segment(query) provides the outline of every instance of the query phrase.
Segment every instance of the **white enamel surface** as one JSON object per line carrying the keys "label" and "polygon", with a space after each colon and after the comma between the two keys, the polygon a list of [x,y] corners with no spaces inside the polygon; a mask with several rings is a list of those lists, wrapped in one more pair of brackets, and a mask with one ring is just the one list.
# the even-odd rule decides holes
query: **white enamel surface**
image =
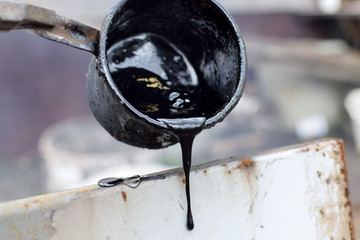
{"label": "white enamel surface", "polygon": [[183,178],[180,170],[168,171],[166,179],[143,182],[135,189],[124,185],[106,189],[92,186],[0,204],[0,239],[160,239],[280,239],[352,239],[352,225],[351,212],[347,190],[347,181],[342,142],[337,140],[325,140],[323,141],[278,150],[250,157],[254,164],[248,167],[241,163],[242,158],[233,158],[195,167],[191,173],[191,181],[192,203],[195,226],[193,231],[186,230],[186,205]]}

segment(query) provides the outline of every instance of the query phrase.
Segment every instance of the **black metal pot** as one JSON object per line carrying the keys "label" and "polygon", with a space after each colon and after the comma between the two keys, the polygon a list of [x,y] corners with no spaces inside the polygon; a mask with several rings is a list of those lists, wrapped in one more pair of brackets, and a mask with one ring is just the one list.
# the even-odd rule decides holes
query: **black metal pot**
{"label": "black metal pot", "polygon": [[[0,3],[0,29],[5,30],[24,28],[28,29],[46,38],[88,51],[92,52],[94,56],[89,65],[87,76],[87,92],[93,114],[99,122],[112,136],[120,141],[139,147],[154,148],[161,148],[166,147],[177,142],[177,138],[172,135],[168,125],[152,115],[152,117],[136,108],[126,99],[114,82],[109,66],[108,51],[115,44],[124,39],[144,33],[150,33],[167,40],[184,54],[201,80],[208,87],[219,97],[217,110],[206,116],[204,128],[209,128],[224,119],[237,103],[241,96],[244,88],[247,62],[244,42],[235,23],[228,13],[217,3],[211,0],[125,0],[118,3],[108,14],[100,31],[71,20],[58,16],[52,11],[30,5],[7,3]],[[20,18],[13,19],[15,15],[24,15]],[[189,118],[196,117],[189,114]]]}

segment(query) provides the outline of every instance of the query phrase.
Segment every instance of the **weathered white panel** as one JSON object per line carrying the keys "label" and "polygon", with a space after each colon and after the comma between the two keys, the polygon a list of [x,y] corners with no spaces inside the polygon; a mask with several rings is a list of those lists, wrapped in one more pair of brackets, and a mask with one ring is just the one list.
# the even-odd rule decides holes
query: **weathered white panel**
{"label": "weathered white panel", "polygon": [[235,157],[228,159],[194,167],[191,173],[192,204],[195,224],[193,232],[186,229],[186,205],[182,169],[176,169],[165,172],[166,179],[143,182],[136,188],[123,185],[105,189],[94,186],[34,197],[0,204],[0,239],[166,239],[273,239],[280,240],[297,239],[301,240],[324,239],[354,239],[343,146],[342,140],[326,140],[282,149],[254,156],[249,159]]}

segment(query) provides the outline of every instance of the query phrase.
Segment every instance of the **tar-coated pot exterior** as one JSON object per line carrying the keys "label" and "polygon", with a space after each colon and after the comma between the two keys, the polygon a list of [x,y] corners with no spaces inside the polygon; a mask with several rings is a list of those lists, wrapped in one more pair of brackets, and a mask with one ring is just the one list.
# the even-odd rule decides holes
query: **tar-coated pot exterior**
{"label": "tar-coated pot exterior", "polygon": [[120,141],[139,147],[152,148],[162,148],[177,143],[177,138],[171,135],[168,127],[165,123],[149,117],[135,109],[124,97],[114,84],[108,65],[107,50],[121,40],[142,33],[152,33],[163,37],[180,49],[194,66],[196,73],[204,79],[210,87],[221,94],[222,108],[206,120],[204,128],[209,128],[221,121],[234,107],[240,98],[245,84],[246,64],[246,58],[245,47],[237,27],[231,17],[217,3],[207,0],[176,0],[172,1],[164,0],[127,0],[119,3],[108,15],[102,27],[97,51],[98,55],[91,60],[87,76],[87,91],[91,109],[99,122],[111,135]]}
{"label": "tar-coated pot exterior", "polygon": [[99,73],[97,65],[98,60],[93,56],[88,69],[87,78],[87,87],[86,87],[90,105],[94,115],[100,124],[116,139],[123,142],[134,146],[148,148],[163,148],[177,142],[177,139],[169,133],[165,131],[166,125],[163,126],[164,128],[160,128],[153,124],[149,123],[135,114],[119,97],[114,89],[110,86],[108,81]]}

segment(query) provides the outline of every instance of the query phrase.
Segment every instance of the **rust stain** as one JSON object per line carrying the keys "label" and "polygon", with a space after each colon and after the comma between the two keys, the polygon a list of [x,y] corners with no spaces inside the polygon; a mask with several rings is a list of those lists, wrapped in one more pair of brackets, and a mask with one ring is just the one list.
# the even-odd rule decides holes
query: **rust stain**
{"label": "rust stain", "polygon": [[127,196],[125,192],[123,191],[122,190],[121,194],[123,198],[123,199],[126,203],[127,199]]}
{"label": "rust stain", "polygon": [[29,205],[28,204],[24,204],[24,206],[27,210],[29,207]]}
{"label": "rust stain", "polygon": [[[347,166],[346,161],[344,145],[344,141],[342,139],[338,139],[337,138],[336,143],[339,148],[339,150],[333,152],[337,155],[340,155],[340,158],[343,163],[344,167],[340,170],[342,175],[344,176],[345,183],[346,185],[344,189],[344,194],[347,200],[348,201],[344,204],[349,208],[349,216],[350,220],[349,223],[349,227],[351,235],[351,239],[354,240],[355,240],[355,230],[354,226],[352,210],[351,206],[349,189],[348,176]],[[333,157],[336,159],[336,156]]]}
{"label": "rust stain", "polygon": [[331,178],[330,177],[326,179],[326,183],[328,186],[331,182]]}
{"label": "rust stain", "polygon": [[324,138],[320,139],[320,141],[330,141],[335,139],[332,138]]}
{"label": "rust stain", "polygon": [[311,149],[309,147],[305,146],[306,147],[301,147],[300,150],[302,152],[307,152]]}
{"label": "rust stain", "polygon": [[207,172],[206,168],[203,172],[205,175]]}
{"label": "rust stain", "polygon": [[39,203],[41,201],[38,199],[34,199],[36,200],[32,200],[32,203]]}
{"label": "rust stain", "polygon": [[239,169],[243,168],[244,167],[248,167],[246,168],[250,167],[253,167],[255,163],[250,159],[248,158],[244,158],[240,161],[242,162],[236,167]]}
{"label": "rust stain", "polygon": [[183,174],[181,172],[180,177],[183,177]]}
{"label": "rust stain", "polygon": [[183,178],[182,181],[183,184],[187,183],[186,182],[185,178]]}
{"label": "rust stain", "polygon": [[224,167],[228,165],[225,163],[221,165],[224,166]]}
{"label": "rust stain", "polygon": [[345,170],[344,168],[344,170],[347,174],[346,167],[345,156],[344,141],[341,139],[337,139],[337,141],[336,142],[340,149],[339,150],[339,154],[341,154],[341,158],[344,162],[345,163],[344,165]]}
{"label": "rust stain", "polygon": [[[348,197],[348,201],[345,203],[345,207],[347,207],[351,208],[351,203]],[[345,189],[345,195],[348,196],[350,195],[349,189],[347,186]]]}
{"label": "rust stain", "polygon": [[231,174],[231,170],[230,170],[226,173]]}
{"label": "rust stain", "polygon": [[319,143],[315,143],[308,145],[310,144],[304,144],[300,149],[301,152],[309,152],[311,150],[318,152],[322,149],[323,149],[324,145],[327,145],[321,142]]}
{"label": "rust stain", "polygon": [[344,144],[343,140],[339,139],[337,139],[334,145],[336,146],[333,151],[334,155],[333,157],[335,160],[338,156],[339,157],[344,161],[345,164],[345,155]]}
{"label": "rust stain", "polygon": [[339,175],[337,175],[335,179],[335,181],[337,184],[341,184],[341,179]]}

